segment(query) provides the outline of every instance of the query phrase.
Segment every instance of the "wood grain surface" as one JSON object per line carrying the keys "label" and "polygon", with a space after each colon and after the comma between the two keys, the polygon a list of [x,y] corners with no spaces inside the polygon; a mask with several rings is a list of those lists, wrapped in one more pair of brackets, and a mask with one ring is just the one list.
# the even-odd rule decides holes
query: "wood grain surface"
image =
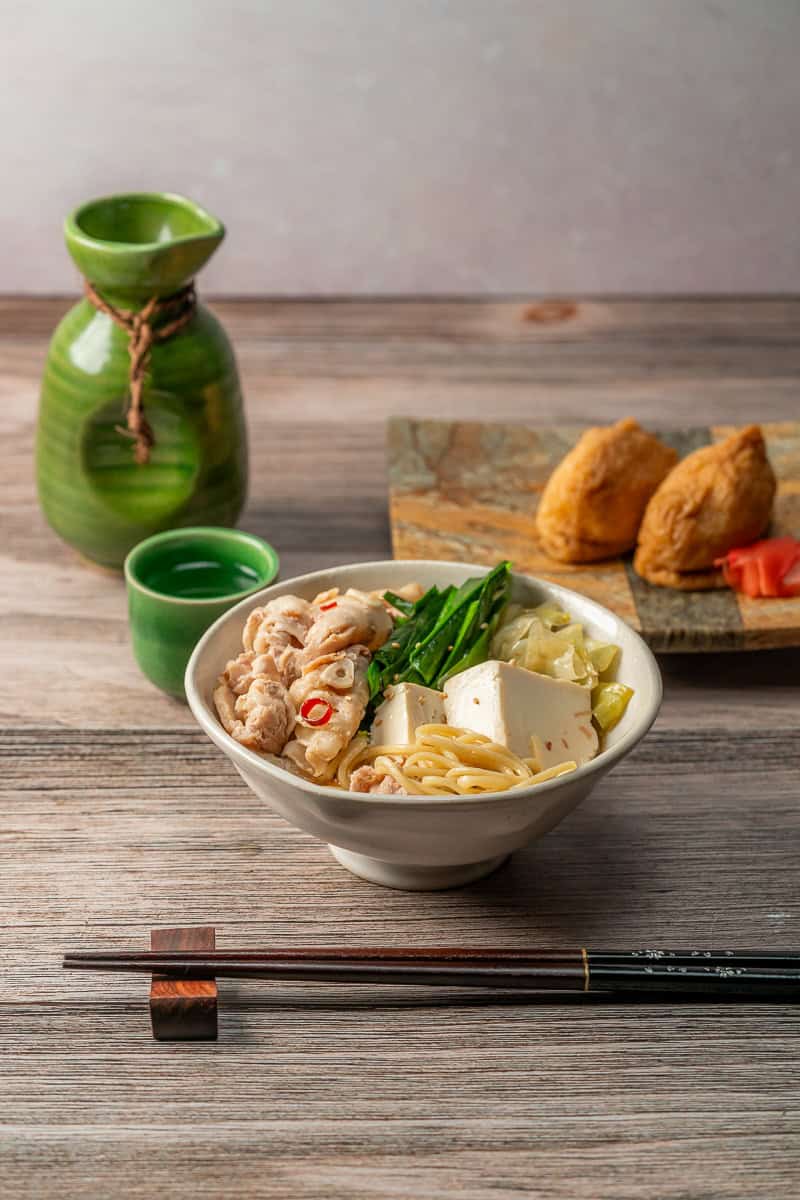
{"label": "wood grain surface", "polygon": [[[38,514],[30,468],[37,388],[48,333],[66,303],[0,301],[0,605],[0,724],[0,1198],[150,1197],[169,1189],[199,1197],[464,1198],[527,1196],[579,1200],[788,1200],[800,1194],[800,1022],[796,1008],[761,1005],[655,1003],[633,1007],[596,1000],[526,1003],[513,996],[221,983],[218,1043],[155,1043],[150,1034],[146,979],[77,976],[58,967],[64,949],[146,947],[152,927],[215,925],[218,945],[459,943],[624,946],[643,944],[778,948],[798,945],[799,652],[663,658],[666,702],[652,734],[563,825],[487,880],[452,893],[406,894],[375,888],[342,872],[325,848],[265,810],[179,704],[156,693],[138,674],[129,652],[122,582],[85,566],[51,535]],[[626,415],[673,426],[795,419],[800,358],[797,335],[800,301],[659,302],[219,303],[242,366],[253,445],[253,483],[243,525],[276,543],[284,573],[389,555],[384,438],[390,415],[578,424]]]}

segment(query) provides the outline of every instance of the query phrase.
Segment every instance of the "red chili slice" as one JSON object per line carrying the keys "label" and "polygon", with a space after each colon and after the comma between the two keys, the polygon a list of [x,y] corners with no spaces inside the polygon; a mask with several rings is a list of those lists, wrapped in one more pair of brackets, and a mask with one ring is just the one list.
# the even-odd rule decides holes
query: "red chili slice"
{"label": "red chili slice", "polygon": [[[332,705],[327,701],[319,697],[310,697],[302,703],[300,710],[300,716],[307,724],[313,727],[323,726],[329,722],[334,711]],[[317,707],[322,710],[320,714],[315,717],[311,715]]]}
{"label": "red chili slice", "polygon": [[324,604],[320,606],[320,611],[327,611],[333,609],[337,607],[337,601],[334,600],[328,603]]}
{"label": "red chili slice", "polygon": [[748,546],[734,549],[715,561],[715,565],[721,567],[726,581],[731,588],[751,597],[783,597],[800,596],[800,541],[790,536],[760,540]]}

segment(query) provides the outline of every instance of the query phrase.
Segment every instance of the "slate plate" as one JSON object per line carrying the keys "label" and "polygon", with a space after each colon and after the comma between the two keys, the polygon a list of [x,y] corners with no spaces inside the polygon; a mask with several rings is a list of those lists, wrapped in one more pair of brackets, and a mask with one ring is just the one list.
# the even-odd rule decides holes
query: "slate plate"
{"label": "slate plate", "polygon": [[[660,652],[715,651],[800,646],[800,598],[752,600],[726,590],[690,593],[652,587],[635,575],[629,558],[575,567],[558,563],[545,554],[538,544],[534,522],[537,500],[551,471],[576,440],[585,426],[530,427],[513,424],[425,421],[396,418],[389,422],[390,509],[394,557],[458,560],[490,564],[507,557],[518,570],[564,584],[601,602],[642,633],[653,649]],[[771,533],[800,535],[800,422],[762,425],[779,486]],[[681,455],[729,435],[735,426],[717,426],[660,433]]]}

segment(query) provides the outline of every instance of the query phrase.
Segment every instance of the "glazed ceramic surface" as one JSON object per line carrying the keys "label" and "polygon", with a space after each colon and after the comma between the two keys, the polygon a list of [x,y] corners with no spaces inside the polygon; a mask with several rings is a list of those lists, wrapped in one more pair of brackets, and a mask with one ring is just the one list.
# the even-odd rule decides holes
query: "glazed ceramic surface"
{"label": "glazed ceramic surface", "polygon": [[275,549],[258,537],[238,530],[202,527],[176,530],[154,535],[136,546],[125,559],[130,631],[135,658],[142,672],[159,688],[179,698],[184,699],[184,671],[195,644],[208,627],[235,603],[276,578],[279,564]]}
{"label": "glazed ceramic surface", "polygon": [[484,797],[406,797],[349,793],[301,779],[237,743],[223,730],[214,711],[212,695],[216,680],[228,659],[240,652],[242,627],[251,608],[286,592],[309,598],[330,587],[395,588],[414,579],[424,586],[460,584],[468,577],[485,573],[487,568],[447,562],[387,561],[334,568],[293,579],[259,592],[225,614],[200,640],[188,664],[185,685],[188,702],[201,727],[228,757],[253,791],[290,823],[329,843],[339,863],[372,882],[410,890],[435,889],[463,884],[488,873],[514,851],[551,830],[588,795],[599,780],[637,744],[651,726],[660,705],[662,691],[659,671],[651,652],[639,636],[609,610],[568,589],[515,573],[512,598],[527,603],[553,599],[594,635],[622,647],[617,677],[636,691],[622,722],[607,736],[602,754],[575,772],[537,786]]}
{"label": "glazed ceramic surface", "polygon": [[[41,505],[52,528],[83,555],[105,566],[120,568],[127,552],[144,537],[166,528],[198,524],[233,525],[244,504],[247,481],[246,436],[237,370],[231,346],[218,320],[200,304],[188,324],[167,340],[153,343],[144,395],[145,414],[156,436],[149,463],[136,463],[132,442],[116,429],[124,423],[130,361],[127,332],[84,298],[67,313],[53,335],[44,372],[37,439],[37,477]],[[225,237],[222,223],[186,199],[166,194],[135,194],[92,201],[75,211],[65,222],[66,245],[80,271],[112,306],[138,311],[151,296],[170,296],[190,281]]]}

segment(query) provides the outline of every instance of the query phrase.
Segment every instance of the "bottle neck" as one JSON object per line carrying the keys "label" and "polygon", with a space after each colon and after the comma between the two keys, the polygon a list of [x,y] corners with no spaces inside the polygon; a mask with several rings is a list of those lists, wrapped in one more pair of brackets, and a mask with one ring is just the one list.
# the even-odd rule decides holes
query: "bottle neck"
{"label": "bottle neck", "polygon": [[140,291],[111,289],[91,285],[93,296],[85,284],[85,299],[101,312],[104,305],[125,314],[137,314],[147,307],[155,296],[158,302],[154,310],[151,321],[154,326],[160,324],[188,306],[194,308],[196,304],[194,292],[194,280],[190,281],[177,290],[162,292],[158,291],[145,294]]}

